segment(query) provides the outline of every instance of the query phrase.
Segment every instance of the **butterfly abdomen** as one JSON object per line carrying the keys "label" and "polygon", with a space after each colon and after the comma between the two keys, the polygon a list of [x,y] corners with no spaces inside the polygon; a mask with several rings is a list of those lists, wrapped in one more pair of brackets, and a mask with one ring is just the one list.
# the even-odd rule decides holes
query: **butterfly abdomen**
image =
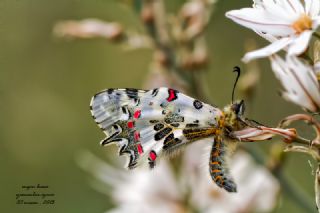
{"label": "butterfly abdomen", "polygon": [[223,188],[229,192],[237,192],[236,185],[233,180],[233,179],[229,173],[229,170],[227,166],[226,157],[227,148],[225,143],[223,143],[219,137],[216,137],[216,139],[212,147],[210,158],[209,169],[210,174],[213,180],[218,186]]}

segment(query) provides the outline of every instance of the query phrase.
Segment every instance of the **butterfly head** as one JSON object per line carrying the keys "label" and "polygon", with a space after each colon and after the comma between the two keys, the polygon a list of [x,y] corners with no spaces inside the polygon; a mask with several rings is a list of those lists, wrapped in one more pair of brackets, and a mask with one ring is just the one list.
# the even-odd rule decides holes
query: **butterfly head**
{"label": "butterfly head", "polygon": [[236,116],[237,117],[239,118],[243,116],[245,109],[245,105],[243,100],[239,101],[238,101],[232,104],[231,105],[231,109]]}
{"label": "butterfly head", "polygon": [[244,124],[240,121],[243,121],[244,119],[243,117],[245,109],[245,105],[243,100],[239,101],[237,101],[225,107],[223,111],[224,111],[225,118],[224,121],[226,127],[232,131],[242,129]]}
{"label": "butterfly head", "polygon": [[224,113],[224,119],[223,126],[230,131],[234,131],[239,130],[245,127],[246,122],[243,122],[247,119],[243,118],[243,117],[245,109],[245,105],[243,100],[239,101],[234,101],[234,95],[236,86],[241,73],[240,69],[237,65],[232,72],[237,72],[237,76],[235,81],[234,84],[232,92],[232,100],[231,104],[225,107],[223,111]]}

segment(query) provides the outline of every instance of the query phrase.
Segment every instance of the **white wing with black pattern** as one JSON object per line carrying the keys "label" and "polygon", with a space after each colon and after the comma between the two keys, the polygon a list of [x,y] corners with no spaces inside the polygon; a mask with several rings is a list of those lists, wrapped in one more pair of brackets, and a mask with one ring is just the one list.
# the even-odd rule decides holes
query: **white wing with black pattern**
{"label": "white wing with black pattern", "polygon": [[219,126],[218,121],[222,113],[219,109],[192,98],[173,89],[163,88],[158,88],[149,91],[132,89],[109,89],[99,93],[94,96],[91,101],[91,112],[93,117],[100,127],[105,132],[106,137],[101,143],[105,145],[112,143],[116,143],[119,147],[119,155],[128,154],[129,158],[128,168],[134,168],[137,164],[146,160],[149,162],[150,167],[154,167],[156,161],[162,153],[171,153],[187,143],[210,137],[214,137]]}

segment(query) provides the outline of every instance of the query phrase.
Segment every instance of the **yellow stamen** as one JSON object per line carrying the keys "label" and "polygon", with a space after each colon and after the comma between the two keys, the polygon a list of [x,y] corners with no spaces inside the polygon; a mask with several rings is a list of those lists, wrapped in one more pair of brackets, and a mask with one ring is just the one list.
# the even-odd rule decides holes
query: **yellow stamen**
{"label": "yellow stamen", "polygon": [[305,30],[309,30],[312,29],[312,22],[311,18],[307,15],[306,14],[302,14],[292,25],[293,29],[295,30],[297,34],[299,34],[305,31]]}

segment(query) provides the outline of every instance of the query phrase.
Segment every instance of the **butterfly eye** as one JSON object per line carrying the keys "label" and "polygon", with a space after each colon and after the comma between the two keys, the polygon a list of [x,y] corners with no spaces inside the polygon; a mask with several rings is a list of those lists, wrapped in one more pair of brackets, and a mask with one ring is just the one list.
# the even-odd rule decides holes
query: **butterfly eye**
{"label": "butterfly eye", "polygon": [[245,105],[243,100],[241,100],[240,103],[235,103],[232,107],[233,110],[238,117],[242,116],[244,113],[245,109]]}
{"label": "butterfly eye", "polygon": [[238,111],[236,112],[238,116],[242,116],[244,114],[245,108],[245,104],[243,100],[242,99],[238,106]]}

